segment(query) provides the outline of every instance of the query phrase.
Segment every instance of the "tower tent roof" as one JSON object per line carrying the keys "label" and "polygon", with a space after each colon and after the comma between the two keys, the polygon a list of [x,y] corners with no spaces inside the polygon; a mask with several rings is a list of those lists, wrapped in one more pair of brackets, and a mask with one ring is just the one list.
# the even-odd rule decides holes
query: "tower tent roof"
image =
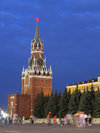
{"label": "tower tent roof", "polygon": [[40,36],[38,23],[37,21],[36,32],[35,30],[35,35],[34,39],[39,40],[40,40]]}

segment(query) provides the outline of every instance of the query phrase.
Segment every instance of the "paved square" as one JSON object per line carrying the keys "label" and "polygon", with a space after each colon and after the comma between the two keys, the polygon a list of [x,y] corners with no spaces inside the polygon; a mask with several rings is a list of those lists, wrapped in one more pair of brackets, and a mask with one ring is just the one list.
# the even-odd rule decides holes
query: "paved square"
{"label": "paved square", "polygon": [[97,125],[87,126],[84,128],[77,128],[73,125],[68,125],[62,126],[58,125],[54,124],[56,125],[49,125],[49,126],[46,124],[15,124],[11,125],[13,124],[2,125],[4,124],[0,125],[0,133],[100,133],[100,125]]}

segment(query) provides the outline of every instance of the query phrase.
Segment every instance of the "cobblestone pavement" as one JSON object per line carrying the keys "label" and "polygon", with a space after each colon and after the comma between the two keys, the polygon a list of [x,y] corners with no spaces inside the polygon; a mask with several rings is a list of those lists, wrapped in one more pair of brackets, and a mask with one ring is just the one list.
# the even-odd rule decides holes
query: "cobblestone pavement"
{"label": "cobblestone pavement", "polygon": [[87,126],[84,128],[77,128],[73,125],[66,125],[62,126],[54,124],[55,125],[40,124],[15,124],[11,125],[13,124],[2,125],[4,124],[0,125],[0,133],[100,133],[100,125],[97,125]]}

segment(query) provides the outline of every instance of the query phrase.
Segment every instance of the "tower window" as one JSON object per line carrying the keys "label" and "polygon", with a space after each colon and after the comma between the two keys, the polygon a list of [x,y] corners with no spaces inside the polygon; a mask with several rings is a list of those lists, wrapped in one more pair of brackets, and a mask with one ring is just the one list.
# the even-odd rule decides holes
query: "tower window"
{"label": "tower window", "polygon": [[39,75],[41,75],[40,71],[39,70]]}
{"label": "tower window", "polygon": [[41,46],[39,42],[39,44],[39,49]]}
{"label": "tower window", "polygon": [[36,48],[37,47],[37,43],[35,43],[34,47]]}
{"label": "tower window", "polygon": [[47,76],[49,76],[49,72],[48,71]]}
{"label": "tower window", "polygon": [[36,71],[35,70],[35,75],[37,75]]}
{"label": "tower window", "polygon": [[43,74],[45,77],[45,72]]}
{"label": "tower window", "polygon": [[13,107],[13,101],[11,101],[11,107]]}

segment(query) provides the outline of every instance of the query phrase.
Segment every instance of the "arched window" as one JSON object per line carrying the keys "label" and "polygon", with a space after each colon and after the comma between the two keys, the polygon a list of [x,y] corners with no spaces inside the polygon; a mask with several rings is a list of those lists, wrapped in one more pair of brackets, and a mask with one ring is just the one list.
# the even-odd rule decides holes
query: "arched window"
{"label": "arched window", "polygon": [[45,72],[43,74],[45,77]]}
{"label": "arched window", "polygon": [[37,47],[37,43],[35,43],[34,47],[36,48]]}
{"label": "arched window", "polygon": [[48,71],[47,76],[49,76],[49,72]]}
{"label": "arched window", "polygon": [[37,72],[35,70],[35,75],[37,75]]}
{"label": "arched window", "polygon": [[41,72],[39,70],[39,75],[41,75]]}
{"label": "arched window", "polygon": [[41,45],[39,42],[39,47],[40,49]]}

